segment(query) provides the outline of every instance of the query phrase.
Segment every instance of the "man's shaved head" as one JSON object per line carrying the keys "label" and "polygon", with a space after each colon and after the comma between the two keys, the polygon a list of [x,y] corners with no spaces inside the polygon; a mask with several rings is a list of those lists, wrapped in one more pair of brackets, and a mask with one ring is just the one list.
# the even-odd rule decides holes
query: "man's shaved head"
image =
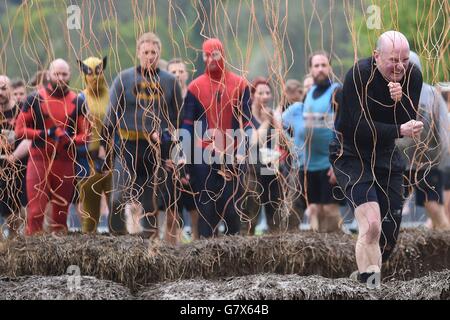
{"label": "man's shaved head", "polygon": [[378,70],[389,82],[399,82],[404,76],[409,63],[409,56],[410,50],[409,43],[406,37],[400,32],[391,30],[384,33],[378,38],[376,49],[374,52],[374,57],[376,61]]}
{"label": "man's shaved head", "polygon": [[11,82],[9,78],[5,75],[0,75],[0,104],[4,105],[5,104],[9,103],[11,95]]}
{"label": "man's shaved head", "polygon": [[65,92],[69,89],[70,76],[71,76],[69,63],[62,59],[56,59],[50,63],[49,70],[49,76],[50,82],[54,90],[58,89],[58,88]]}
{"label": "man's shaved head", "polygon": [[60,58],[51,62],[49,67],[49,71],[51,72],[56,69],[65,69],[68,71],[70,71],[70,67],[68,63],[63,59],[60,59]]}
{"label": "man's shaved head", "polygon": [[378,39],[377,42],[377,50],[391,50],[395,47],[400,48],[398,47],[405,46],[409,49],[409,43],[406,37],[401,33],[400,32],[391,30],[391,31],[384,32]]}
{"label": "man's shaved head", "polygon": [[11,82],[8,76],[4,75],[0,75],[0,86],[2,86],[6,84],[6,85],[10,85]]}

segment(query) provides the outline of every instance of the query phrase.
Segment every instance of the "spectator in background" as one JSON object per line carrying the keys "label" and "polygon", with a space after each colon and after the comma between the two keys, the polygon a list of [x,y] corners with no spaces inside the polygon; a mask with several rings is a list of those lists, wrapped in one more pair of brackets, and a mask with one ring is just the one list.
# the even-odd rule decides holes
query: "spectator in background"
{"label": "spectator in background", "polygon": [[253,160],[251,156],[256,156],[256,161],[250,161],[247,167],[243,185],[247,194],[244,198],[244,216],[240,218],[243,222],[241,228],[241,233],[245,235],[254,235],[256,225],[262,208],[264,206],[269,232],[274,233],[280,230],[281,217],[280,210],[282,210],[281,204],[283,193],[281,189],[280,180],[279,159],[281,155],[278,135],[282,132],[281,124],[275,119],[273,107],[271,105],[273,98],[272,89],[267,79],[259,77],[253,81],[251,86],[252,114],[252,128],[250,137],[250,160]]}
{"label": "spectator in background", "polygon": [[[180,182],[183,184],[179,186],[181,190],[180,198],[178,202],[178,209],[182,214],[182,210],[185,209],[190,213],[191,222],[191,226],[192,240],[196,240],[199,238],[198,229],[198,220],[199,216],[192,187],[193,182],[195,178],[186,173],[186,176],[182,178]],[[167,68],[169,73],[173,74],[177,79],[181,87],[183,98],[185,98],[187,93],[188,82],[189,76],[186,65],[181,58],[174,58],[168,62]],[[192,169],[193,164],[186,164]]]}
{"label": "spectator in background", "polygon": [[[428,215],[431,220],[431,228],[438,230],[450,230],[450,224],[445,212],[443,204],[443,170],[448,169],[450,162],[449,156],[448,121],[448,116],[447,105],[441,96],[437,93],[436,89],[427,83],[423,83],[418,108],[418,117],[424,124],[424,129],[418,138],[404,137],[397,140],[396,143],[405,159],[407,164],[407,170],[405,174],[407,191],[407,195],[412,191],[410,187],[413,186],[416,192],[416,206],[424,206]],[[422,71],[419,55],[411,51],[410,54],[410,62],[414,64]]]}
{"label": "spectator in background", "polygon": [[45,86],[49,81],[49,75],[48,70],[43,70],[36,72],[30,80],[29,82],[29,86],[33,89],[36,89],[41,86]]}
{"label": "spectator in background", "polygon": [[303,84],[304,96],[305,98],[307,94],[311,88],[314,84],[314,80],[313,76],[309,73],[308,73],[303,80]]}
{"label": "spectator in background", "polygon": [[284,92],[282,100],[281,109],[279,107],[277,111],[281,113],[285,111],[287,107],[288,107],[296,102],[302,101],[304,96],[304,91],[301,82],[295,79],[288,79],[285,84]]}
{"label": "spectator in background", "polygon": [[167,71],[175,76],[179,82],[180,86],[181,86],[182,92],[183,97],[185,97],[187,93],[187,89],[189,76],[186,65],[182,59],[178,58],[174,58],[167,63]]}
{"label": "spectator in background", "polygon": [[27,94],[26,86],[24,81],[21,79],[15,79],[11,81],[12,95],[16,101],[20,103],[25,101]]}
{"label": "spectator in background", "polygon": [[285,127],[293,130],[299,170],[299,179],[304,200],[311,219],[311,227],[315,230],[321,232],[332,232],[340,229],[340,214],[338,202],[333,195],[333,188],[336,183],[333,170],[328,157],[328,146],[334,135],[333,128],[333,122],[334,110],[332,104],[332,97],[339,84],[332,82],[330,78],[332,69],[328,54],[322,50],[312,54],[309,59],[309,68],[314,81],[313,87],[308,91],[304,103],[296,103],[288,108],[283,114],[283,123]]}

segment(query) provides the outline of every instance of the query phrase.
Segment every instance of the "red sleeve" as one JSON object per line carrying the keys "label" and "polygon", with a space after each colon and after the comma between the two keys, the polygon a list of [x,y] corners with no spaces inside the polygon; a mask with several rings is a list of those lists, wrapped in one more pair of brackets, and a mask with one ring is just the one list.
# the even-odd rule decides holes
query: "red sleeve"
{"label": "red sleeve", "polygon": [[90,130],[89,131],[90,125],[90,124],[88,120],[85,116],[86,115],[80,115],[77,117],[76,126],[76,134],[74,138],[74,143],[77,145],[82,145],[87,143],[88,142]]}
{"label": "red sleeve", "polygon": [[33,112],[33,104],[39,104],[37,96],[29,96],[23,107],[16,120],[15,129],[15,134],[18,139],[32,139],[30,140],[42,139],[42,135],[44,134],[44,130],[36,129]]}

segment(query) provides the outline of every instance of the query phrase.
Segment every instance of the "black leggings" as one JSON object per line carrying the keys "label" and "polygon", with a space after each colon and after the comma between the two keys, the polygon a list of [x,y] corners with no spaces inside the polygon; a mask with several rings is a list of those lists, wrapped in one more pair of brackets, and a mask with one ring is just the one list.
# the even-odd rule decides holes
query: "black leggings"
{"label": "black leggings", "polygon": [[269,232],[275,233],[280,231],[281,218],[280,211],[282,191],[277,174],[269,175],[263,175],[258,171],[253,168],[248,171],[245,179],[244,186],[246,193],[243,202],[243,212],[245,216],[242,220],[241,229],[241,233],[253,235],[255,233],[255,229],[262,206],[264,206]]}

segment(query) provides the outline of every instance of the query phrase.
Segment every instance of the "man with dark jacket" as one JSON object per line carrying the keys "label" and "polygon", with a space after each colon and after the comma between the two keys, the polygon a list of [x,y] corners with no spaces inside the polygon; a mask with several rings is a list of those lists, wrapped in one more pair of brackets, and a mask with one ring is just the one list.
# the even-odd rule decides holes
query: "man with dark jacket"
{"label": "man with dark jacket", "polygon": [[395,246],[401,222],[403,198],[403,173],[405,164],[395,144],[395,139],[403,137],[417,137],[423,129],[423,123],[417,120],[417,111],[422,83],[422,75],[419,69],[409,62],[409,43],[404,35],[395,31],[389,31],[382,34],[378,40],[376,49],[372,57],[358,61],[345,77],[342,95],[335,124],[339,137],[330,143],[330,159],[339,185],[345,193],[349,205],[354,209],[359,231],[356,247],[356,259],[358,267],[357,279],[363,283],[368,283],[380,278],[382,262],[388,259]]}

